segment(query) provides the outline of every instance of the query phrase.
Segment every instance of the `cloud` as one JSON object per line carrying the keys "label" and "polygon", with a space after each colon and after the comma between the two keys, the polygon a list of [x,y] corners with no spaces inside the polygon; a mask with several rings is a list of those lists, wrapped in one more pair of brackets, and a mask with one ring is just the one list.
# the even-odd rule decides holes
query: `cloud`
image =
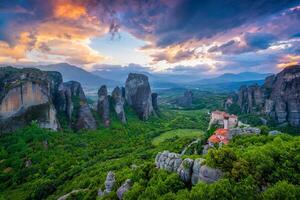
{"label": "cloud", "polygon": [[268,33],[263,33],[257,32],[259,33],[247,33],[245,36],[245,41],[248,47],[255,49],[266,49],[271,46],[272,42],[276,41],[276,37],[272,34]]}
{"label": "cloud", "polygon": [[[151,65],[161,69],[164,64],[164,69],[172,67],[179,72],[182,66],[182,73],[202,69],[196,66],[208,66],[216,72],[227,69],[232,70],[232,66],[247,70],[247,66],[251,68],[256,65],[277,64],[278,58],[288,54],[295,55],[300,51],[298,37],[299,33],[300,17],[299,0],[259,0],[255,1],[249,0],[240,1],[236,0],[226,0],[222,1],[216,0],[205,1],[191,0],[147,0],[143,1],[137,0],[88,0],[84,1],[72,0],[55,0],[43,1],[37,0],[19,1],[1,0],[0,5],[0,60],[31,61],[38,60],[66,62],[79,65],[90,66],[104,61],[106,57],[90,47],[92,39],[110,33],[117,38],[120,30],[128,32],[140,39],[146,41],[147,45],[140,49],[146,54],[150,55],[152,59]],[[272,56],[258,64],[261,55]]]}
{"label": "cloud", "polygon": [[137,72],[151,71],[151,69],[150,67],[146,67],[138,64],[132,63],[129,64],[124,66],[120,65],[116,65],[102,64],[98,64],[93,66],[94,71],[95,70],[106,71],[115,71],[113,70],[120,71]]}

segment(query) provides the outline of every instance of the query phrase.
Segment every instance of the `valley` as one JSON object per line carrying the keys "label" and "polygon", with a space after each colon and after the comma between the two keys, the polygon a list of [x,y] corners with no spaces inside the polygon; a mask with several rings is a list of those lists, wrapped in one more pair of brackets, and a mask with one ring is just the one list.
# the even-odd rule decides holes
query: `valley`
{"label": "valley", "polygon": [[[236,93],[232,93],[177,88],[152,91],[147,76],[138,74],[129,74],[124,87],[116,87],[111,93],[106,86],[101,86],[97,94],[90,96],[85,94],[79,83],[74,81],[62,82],[58,74],[25,69],[25,71],[14,71],[13,77],[22,77],[22,81],[14,82],[7,76],[3,76],[6,85],[1,99],[17,98],[9,95],[13,88],[21,88],[22,100],[12,107],[6,106],[8,115],[1,116],[13,126],[19,118],[23,120],[13,131],[4,131],[0,138],[0,175],[1,181],[0,199],[60,199],[216,199],[273,199],[279,198],[298,199],[300,189],[298,184],[300,179],[299,157],[300,145],[299,128],[294,126],[282,126],[263,113],[249,113],[242,110]],[[48,107],[58,114],[58,118],[43,118],[40,111],[39,115],[30,115],[34,109],[46,103]],[[54,81],[51,86],[37,80],[35,73]],[[24,86],[35,89],[30,92],[36,94],[32,99],[26,96],[28,91]],[[235,117],[242,121],[227,125],[224,120],[230,120]],[[57,125],[44,127],[48,122],[54,121]],[[11,73],[12,68],[3,68],[5,73]],[[23,84],[28,82],[39,85],[39,87]],[[222,115],[222,120],[218,117],[214,119],[213,115]],[[224,141],[222,130],[226,130],[226,136]],[[18,106],[26,110],[20,112]],[[268,121],[264,125],[262,118]],[[9,127],[2,122],[2,127]],[[211,138],[219,138],[217,142]],[[288,189],[288,193],[281,191]]]}

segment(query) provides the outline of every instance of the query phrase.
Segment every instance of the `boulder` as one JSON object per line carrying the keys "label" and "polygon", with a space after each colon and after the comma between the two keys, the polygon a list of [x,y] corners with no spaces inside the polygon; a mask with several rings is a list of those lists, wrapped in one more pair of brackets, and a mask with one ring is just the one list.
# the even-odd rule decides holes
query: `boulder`
{"label": "boulder", "polygon": [[112,95],[114,109],[119,119],[124,125],[126,122],[126,118],[124,108],[124,99],[122,95],[122,90],[118,87],[117,87],[113,90]]}
{"label": "boulder", "polygon": [[123,199],[123,197],[124,193],[128,191],[131,187],[131,180],[129,179],[127,179],[121,186],[119,189],[118,187],[117,194],[119,200]]}
{"label": "boulder", "polygon": [[125,86],[125,92],[126,100],[127,104],[133,108],[139,117],[139,118],[143,120],[147,120],[153,112],[152,100],[151,93],[152,93],[148,79],[148,77],[142,74],[130,73],[126,81]]}
{"label": "boulder", "polygon": [[211,183],[215,182],[221,178],[223,174],[220,170],[209,167],[205,165],[204,165],[200,167],[199,180],[200,181],[202,181],[206,183]]}
{"label": "boulder", "polygon": [[83,129],[95,129],[97,128],[97,124],[88,105],[87,100],[84,93],[80,83],[75,81],[71,81],[63,83],[63,87],[60,92],[60,102],[62,103],[59,109],[61,109],[59,111],[67,117],[68,121],[68,126],[76,130]]}
{"label": "boulder", "polygon": [[104,126],[108,127],[110,125],[110,121],[109,114],[110,108],[108,96],[107,88],[104,84],[103,87],[102,85],[98,91],[98,101],[97,110],[99,115],[101,116]]}

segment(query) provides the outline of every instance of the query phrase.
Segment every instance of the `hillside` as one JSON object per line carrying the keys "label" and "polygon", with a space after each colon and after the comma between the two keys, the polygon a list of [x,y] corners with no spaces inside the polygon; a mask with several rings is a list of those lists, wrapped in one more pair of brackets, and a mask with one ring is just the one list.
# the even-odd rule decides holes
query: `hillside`
{"label": "hillside", "polygon": [[67,63],[58,63],[60,64],[44,65],[36,66],[36,68],[47,71],[57,71],[61,73],[64,79],[64,81],[68,81],[72,80],[80,82],[84,87],[96,86],[99,87],[99,86],[104,84],[110,87],[112,87],[120,84],[118,81],[109,79],[110,78],[105,78],[98,76],[95,75],[83,69],[73,65],[71,65]]}
{"label": "hillside", "polygon": [[264,79],[273,74],[267,73],[264,74],[252,72],[244,72],[242,73],[235,74],[231,73],[226,73],[214,78],[204,79],[198,81],[194,81],[189,83],[191,85],[209,85],[214,84],[227,83],[242,82],[255,81],[264,80]]}

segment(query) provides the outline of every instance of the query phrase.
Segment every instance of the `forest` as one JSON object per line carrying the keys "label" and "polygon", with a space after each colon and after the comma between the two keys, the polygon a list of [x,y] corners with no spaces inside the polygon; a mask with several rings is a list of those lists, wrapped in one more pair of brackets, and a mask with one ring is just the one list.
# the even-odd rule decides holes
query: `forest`
{"label": "forest", "polygon": [[[222,170],[224,174],[222,179],[212,184],[199,183],[195,186],[184,184],[177,174],[157,169],[154,163],[155,154],[164,150],[180,153],[187,144],[196,139],[204,143],[211,133],[207,129],[209,118],[208,109],[172,109],[162,106],[160,110],[160,115],[151,117],[148,121],[143,122],[139,120],[133,111],[127,106],[126,110],[128,121],[127,125],[122,125],[114,114],[111,114],[112,122],[111,126],[107,128],[101,126],[95,131],[85,131],[73,132],[69,130],[54,132],[39,128],[34,122],[29,126],[14,133],[0,138],[0,170],[1,194],[0,199],[55,199],[74,190],[80,190],[80,192],[70,195],[67,199],[117,199],[116,190],[128,177],[133,181],[132,188],[124,194],[124,199],[280,199],[300,199],[300,189],[299,185],[300,175],[300,137],[287,134],[280,134],[272,137],[265,132],[259,135],[235,137],[227,146],[210,149],[207,155],[203,155],[188,151],[184,156],[197,158],[202,157],[206,159],[206,164]],[[113,171],[116,175],[116,185],[113,192],[100,198],[96,195],[99,188],[104,188],[104,182],[108,171]],[[169,133],[175,133],[173,137]]]}

